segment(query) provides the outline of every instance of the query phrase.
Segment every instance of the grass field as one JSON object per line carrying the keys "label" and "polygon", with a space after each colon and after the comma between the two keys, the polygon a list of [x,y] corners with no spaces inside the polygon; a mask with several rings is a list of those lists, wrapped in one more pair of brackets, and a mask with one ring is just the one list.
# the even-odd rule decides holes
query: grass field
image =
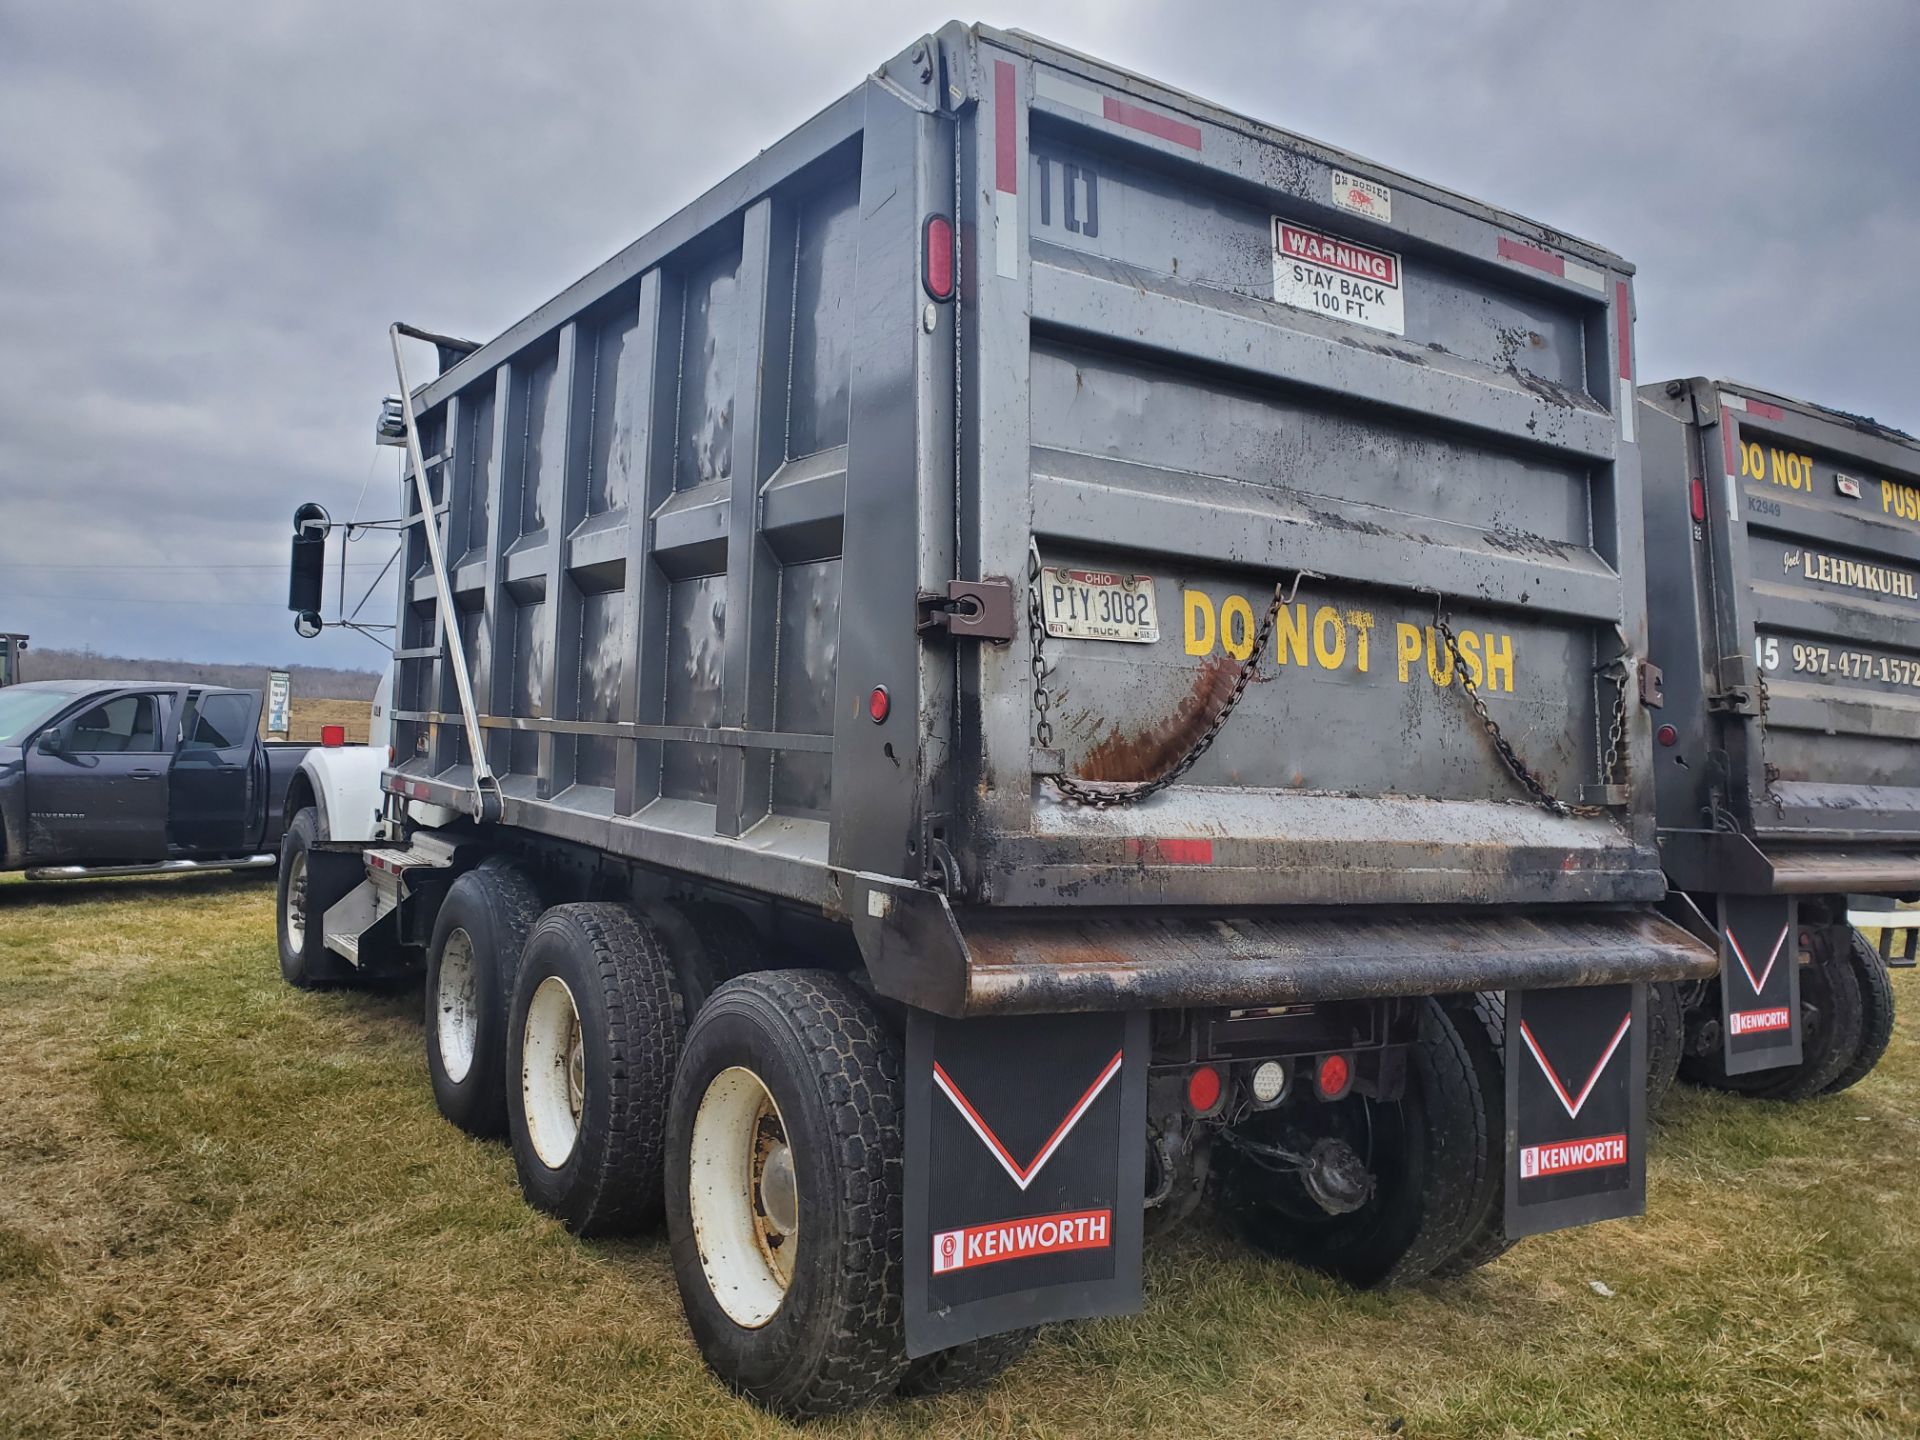
{"label": "grass field", "polygon": [[[364,744],[368,742],[371,717],[371,702],[367,700],[339,700],[302,697],[295,694],[289,714],[289,733],[283,737],[274,737],[292,742],[319,743],[322,726],[339,723],[347,729],[346,740],[348,744]],[[261,724],[264,733],[266,718],[263,712]]]}
{"label": "grass field", "polygon": [[[0,880],[0,1435],[771,1435],[787,1428],[725,1394],[702,1369],[679,1315],[663,1239],[581,1244],[521,1204],[505,1148],[467,1139],[438,1119],[424,1076],[418,993],[302,995],[280,984],[273,956],[271,883],[210,877],[55,888]],[[1801,1107],[1764,1106],[1681,1089],[1659,1129],[1647,1218],[1536,1239],[1466,1282],[1367,1296],[1238,1251],[1205,1225],[1149,1251],[1145,1315],[1053,1330],[1003,1382],[982,1394],[884,1407],[807,1428],[810,1435],[1534,1436],[1912,1436],[1920,1431],[1920,1049],[1905,1025],[1882,1068],[1853,1092]],[[1910,1016],[1920,1015],[1920,984],[1906,971],[1895,982]]]}

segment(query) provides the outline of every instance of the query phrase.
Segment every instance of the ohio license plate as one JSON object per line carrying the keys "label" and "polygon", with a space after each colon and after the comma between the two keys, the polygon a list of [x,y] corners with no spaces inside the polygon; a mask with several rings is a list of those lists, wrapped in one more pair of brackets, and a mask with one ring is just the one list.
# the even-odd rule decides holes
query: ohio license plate
{"label": "ohio license plate", "polygon": [[1049,636],[1151,644],[1159,639],[1158,616],[1152,576],[1047,567],[1042,570],[1041,595],[1046,632]]}

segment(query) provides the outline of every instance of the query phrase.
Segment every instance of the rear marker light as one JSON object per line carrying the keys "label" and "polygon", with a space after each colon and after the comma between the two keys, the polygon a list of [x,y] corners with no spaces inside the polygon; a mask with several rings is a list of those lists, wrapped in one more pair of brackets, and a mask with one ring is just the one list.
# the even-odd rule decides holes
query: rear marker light
{"label": "rear marker light", "polygon": [[1222,1077],[1214,1066],[1204,1065],[1195,1069],[1190,1075],[1187,1088],[1188,1106],[1198,1115],[1208,1115],[1219,1106],[1223,1091]]}
{"label": "rear marker light", "polygon": [[953,222],[945,215],[935,214],[928,217],[923,228],[923,284],[927,294],[935,301],[946,302],[953,298],[955,290],[955,255]]}
{"label": "rear marker light", "polygon": [[1324,1100],[1338,1100],[1346,1095],[1351,1086],[1352,1076],[1350,1064],[1343,1054],[1329,1054],[1320,1060],[1315,1076],[1317,1094]]}
{"label": "rear marker light", "polygon": [[1696,523],[1703,523],[1706,519],[1706,489],[1704,479],[1695,475],[1690,482],[1690,504],[1692,520]]}
{"label": "rear marker light", "polygon": [[322,726],[321,733],[321,743],[324,748],[340,748],[346,746],[346,731],[344,725],[331,724]]}
{"label": "rear marker light", "polygon": [[1671,747],[1677,743],[1677,730],[1672,724],[1662,724],[1656,732],[1656,738],[1662,746]]}
{"label": "rear marker light", "polygon": [[890,695],[886,686],[880,685],[874,687],[869,696],[868,712],[871,720],[876,724],[884,723],[890,714]]}

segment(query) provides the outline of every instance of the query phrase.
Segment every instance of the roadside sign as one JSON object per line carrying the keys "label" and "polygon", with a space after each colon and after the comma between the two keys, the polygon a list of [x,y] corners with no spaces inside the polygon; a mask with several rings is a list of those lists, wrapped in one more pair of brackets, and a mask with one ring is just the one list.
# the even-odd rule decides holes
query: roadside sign
{"label": "roadside sign", "polygon": [[269,678],[267,712],[267,730],[270,735],[286,735],[290,732],[291,678],[287,671],[272,671]]}

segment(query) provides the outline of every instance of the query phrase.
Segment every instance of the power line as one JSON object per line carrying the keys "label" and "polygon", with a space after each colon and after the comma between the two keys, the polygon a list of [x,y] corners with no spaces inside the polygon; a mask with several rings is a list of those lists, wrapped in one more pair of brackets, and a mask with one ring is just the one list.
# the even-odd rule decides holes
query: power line
{"label": "power line", "polygon": [[[123,564],[107,563],[72,564],[60,563],[24,563],[0,562],[0,569],[13,570],[104,572],[137,570],[180,571],[229,571],[286,570],[285,563],[208,564],[136,563]],[[348,562],[347,569],[372,569],[383,568],[375,562]]]}
{"label": "power line", "polygon": [[270,600],[248,601],[223,601],[199,599],[177,599],[92,595],[71,595],[22,592],[0,592],[0,599],[11,602],[25,600],[56,601],[85,604],[151,606],[156,605],[181,605],[207,607],[285,609],[281,602]]}

